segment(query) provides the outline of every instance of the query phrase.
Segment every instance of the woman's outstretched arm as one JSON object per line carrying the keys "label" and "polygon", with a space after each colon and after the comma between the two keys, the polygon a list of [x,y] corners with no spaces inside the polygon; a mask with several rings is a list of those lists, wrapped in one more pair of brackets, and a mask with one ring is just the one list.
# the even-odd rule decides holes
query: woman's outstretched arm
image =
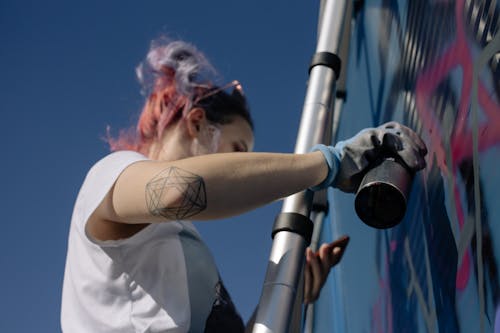
{"label": "woman's outstretched arm", "polygon": [[306,154],[240,153],[210,154],[170,162],[144,161],[133,163],[124,170],[95,212],[93,217],[101,220],[132,224],[170,221],[182,219],[205,220],[222,218],[242,213],[321,183],[327,177],[328,167],[320,151]]}

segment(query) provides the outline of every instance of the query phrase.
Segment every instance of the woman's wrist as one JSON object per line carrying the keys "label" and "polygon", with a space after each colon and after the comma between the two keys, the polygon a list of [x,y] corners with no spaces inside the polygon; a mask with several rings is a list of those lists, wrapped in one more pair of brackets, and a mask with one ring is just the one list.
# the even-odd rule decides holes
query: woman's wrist
{"label": "woman's wrist", "polygon": [[320,183],[314,186],[310,187],[311,190],[316,191],[324,189],[329,187],[333,184],[338,172],[340,163],[340,154],[335,147],[331,146],[327,146],[322,144],[319,144],[312,147],[311,152],[320,152],[323,157],[327,171],[326,175]]}

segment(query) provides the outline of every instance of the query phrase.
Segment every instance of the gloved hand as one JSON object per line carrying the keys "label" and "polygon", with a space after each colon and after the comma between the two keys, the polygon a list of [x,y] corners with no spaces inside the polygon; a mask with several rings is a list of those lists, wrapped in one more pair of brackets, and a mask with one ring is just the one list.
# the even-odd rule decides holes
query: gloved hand
{"label": "gloved hand", "polygon": [[320,150],[324,155],[329,167],[329,172],[327,178],[320,184],[310,189],[317,190],[333,186],[345,192],[356,192],[363,177],[368,170],[371,164],[384,157],[395,157],[405,164],[407,168],[411,171],[415,172],[424,168],[426,164],[424,158],[427,153],[426,146],[419,136],[413,131],[407,127],[395,122],[390,122],[375,128],[364,129],[350,139],[338,142],[335,146],[331,146],[317,145],[312,148],[312,151]]}

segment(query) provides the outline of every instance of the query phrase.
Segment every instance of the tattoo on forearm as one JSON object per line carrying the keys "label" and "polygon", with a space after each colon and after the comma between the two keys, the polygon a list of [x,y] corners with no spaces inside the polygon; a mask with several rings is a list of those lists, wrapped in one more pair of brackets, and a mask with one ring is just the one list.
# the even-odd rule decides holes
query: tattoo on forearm
{"label": "tattoo on forearm", "polygon": [[[202,177],[187,171],[175,167],[171,167],[162,171],[146,184],[146,202],[149,212],[154,216],[162,216],[170,220],[179,220],[191,217],[203,211],[207,207],[205,185]],[[181,198],[175,203],[168,203],[172,197]]]}

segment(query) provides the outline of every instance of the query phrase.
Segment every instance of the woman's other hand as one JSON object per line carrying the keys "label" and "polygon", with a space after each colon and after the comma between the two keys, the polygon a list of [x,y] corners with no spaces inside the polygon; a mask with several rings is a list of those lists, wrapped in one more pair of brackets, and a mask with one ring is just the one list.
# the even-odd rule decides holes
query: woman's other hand
{"label": "woman's other hand", "polygon": [[349,236],[344,236],[328,244],[323,244],[316,253],[309,248],[306,249],[306,262],[304,274],[304,303],[311,303],[316,301],[332,267],[339,263],[349,242]]}

